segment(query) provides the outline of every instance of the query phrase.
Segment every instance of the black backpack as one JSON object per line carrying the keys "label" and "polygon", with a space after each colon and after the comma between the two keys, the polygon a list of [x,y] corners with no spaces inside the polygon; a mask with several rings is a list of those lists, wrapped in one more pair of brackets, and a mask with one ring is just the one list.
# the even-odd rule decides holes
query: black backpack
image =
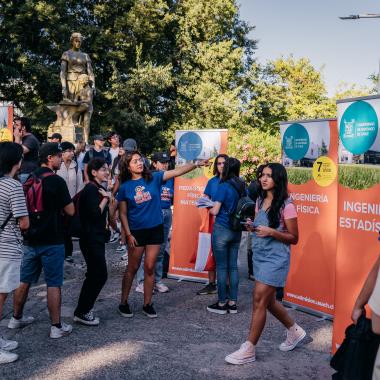
{"label": "black backpack", "polygon": [[356,325],[352,324],[348,326],[345,332],[345,338],[342,344],[338,349],[331,360],[330,364],[337,372],[332,377],[333,380],[371,380],[376,357],[380,341],[380,336],[372,332],[371,325],[371,320],[365,317],[365,311],[358,320]]}
{"label": "black backpack", "polygon": [[248,217],[249,218],[253,219],[255,211],[255,202],[247,195],[245,190],[245,186],[239,189],[238,184],[232,180],[226,182],[231,185],[239,195],[239,199],[235,210],[230,213],[230,223],[232,231],[245,231],[246,229],[244,223]]}

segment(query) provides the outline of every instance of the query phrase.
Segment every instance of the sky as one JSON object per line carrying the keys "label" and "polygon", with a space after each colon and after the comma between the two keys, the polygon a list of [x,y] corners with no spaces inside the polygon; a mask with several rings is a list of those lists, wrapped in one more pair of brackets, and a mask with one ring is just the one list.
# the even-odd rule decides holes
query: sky
{"label": "sky", "polygon": [[337,17],[353,14],[372,13],[380,13],[380,1],[370,0],[239,0],[241,19],[256,27],[249,36],[258,41],[258,48],[255,53],[260,62],[293,54],[295,58],[305,57],[309,58],[313,66],[318,69],[323,68],[323,75],[329,95],[333,95],[338,84],[342,82],[351,83],[364,86],[370,86],[369,75],[379,71],[380,49],[380,19],[341,20]]}

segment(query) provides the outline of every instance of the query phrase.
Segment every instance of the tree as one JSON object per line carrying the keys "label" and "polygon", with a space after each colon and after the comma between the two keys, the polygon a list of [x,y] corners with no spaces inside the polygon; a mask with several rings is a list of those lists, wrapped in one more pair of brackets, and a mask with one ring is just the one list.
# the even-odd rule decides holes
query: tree
{"label": "tree", "polygon": [[56,116],[45,108],[48,103],[57,103],[61,98],[59,75],[61,53],[69,48],[69,39],[72,32],[81,32],[86,38],[82,47],[91,57],[96,78],[97,94],[94,100],[94,112],[91,125],[92,133],[114,128],[126,137],[136,137],[145,152],[164,145],[164,139],[170,140],[175,128],[226,127],[239,123],[241,119],[240,94],[242,90],[242,76],[252,62],[252,52],[255,45],[248,37],[249,27],[239,19],[238,7],[235,0],[216,0],[212,2],[205,0],[116,0],[110,1],[88,0],[57,0],[53,2],[42,0],[36,1],[11,0],[0,3],[0,44],[8,48],[0,50],[0,98],[13,101],[27,115],[44,130]]}
{"label": "tree", "polygon": [[307,58],[303,58],[296,60],[291,56],[287,58],[283,57],[269,62],[263,65],[255,65],[253,66],[247,79],[250,92],[249,104],[247,108],[247,124],[256,127],[273,134],[278,133],[278,123],[282,121],[331,117],[335,114],[334,105],[327,96],[326,88],[322,78],[321,71],[316,70]]}

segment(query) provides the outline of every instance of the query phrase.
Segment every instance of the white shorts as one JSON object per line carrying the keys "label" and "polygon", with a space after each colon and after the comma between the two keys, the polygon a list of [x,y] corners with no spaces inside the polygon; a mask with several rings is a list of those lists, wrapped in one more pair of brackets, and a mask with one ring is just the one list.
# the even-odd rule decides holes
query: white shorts
{"label": "white shorts", "polygon": [[9,293],[16,289],[20,284],[20,276],[21,258],[20,254],[20,260],[12,260],[0,259],[0,293]]}

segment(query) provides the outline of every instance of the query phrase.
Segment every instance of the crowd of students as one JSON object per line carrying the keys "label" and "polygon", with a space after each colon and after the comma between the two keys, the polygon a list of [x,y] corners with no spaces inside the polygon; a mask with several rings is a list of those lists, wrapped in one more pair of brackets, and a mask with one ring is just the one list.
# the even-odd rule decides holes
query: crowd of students
{"label": "crowd of students", "polygon": [[[76,147],[58,134],[50,135],[50,142],[41,145],[33,135],[29,119],[21,118],[15,121],[14,142],[0,142],[0,317],[8,293],[14,292],[13,314],[7,326],[12,329],[19,328],[34,322],[34,318],[23,313],[30,286],[37,281],[43,268],[47,287],[47,305],[51,321],[50,337],[56,339],[72,333],[72,326],[61,321],[61,289],[63,282],[64,260],[72,261],[73,236],[79,237],[79,246],[87,266],[86,274],[72,320],[90,326],[98,325],[100,321],[94,313],[94,305],[107,279],[106,242],[120,240],[119,249],[127,263],[121,286],[121,296],[118,311],[122,317],[133,318],[133,311],[128,302],[134,279],[137,275],[136,291],[144,294],[143,313],[152,319],[158,316],[151,300],[154,290],[164,293],[170,289],[162,282],[164,256],[172,221],[173,179],[209,163],[205,160],[174,167],[175,146],[173,142],[169,152],[157,152],[152,155],[151,162],[138,151],[136,141],[130,138],[121,143],[120,135],[112,131],[108,136],[109,149],[103,148],[106,140],[102,135],[95,135],[89,150],[81,143]],[[262,164],[256,172],[257,179],[248,188],[240,176],[240,161],[221,153],[214,160],[214,177],[208,181],[204,192],[213,202],[208,212],[215,217],[212,233],[212,247],[217,270],[209,273],[209,284],[197,294],[217,294],[217,301],[207,307],[207,311],[221,315],[238,313],[238,254],[242,231],[231,226],[231,217],[241,198],[254,188],[255,213],[244,221],[244,228],[251,233],[255,284],[253,295],[253,313],[247,339],[238,350],[226,356],[225,360],[232,364],[244,364],[256,360],[255,349],[265,325],[268,310],[286,327],[287,337],[278,347],[283,351],[291,351],[305,338],[306,333],[289,315],[281,302],[276,300],[276,290],[284,286],[290,266],[290,245],[298,242],[297,212],[288,194],[286,169],[279,163]],[[12,362],[19,358],[11,351],[19,346],[17,342],[0,337],[0,364]]]}

